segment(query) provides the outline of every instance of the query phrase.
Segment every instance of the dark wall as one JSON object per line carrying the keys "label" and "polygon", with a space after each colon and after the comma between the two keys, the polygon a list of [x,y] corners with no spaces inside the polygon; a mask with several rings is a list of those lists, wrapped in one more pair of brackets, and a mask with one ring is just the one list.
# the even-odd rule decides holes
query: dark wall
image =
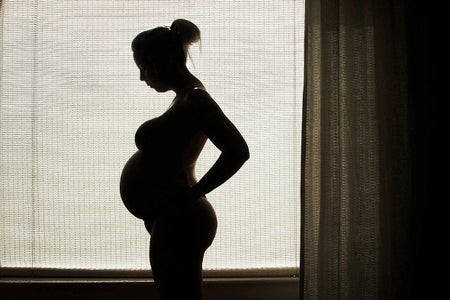
{"label": "dark wall", "polygon": [[449,124],[443,120],[450,120],[450,115],[445,109],[449,97],[446,91],[450,85],[446,80],[448,71],[444,65],[449,55],[443,53],[444,45],[448,35],[444,31],[443,24],[447,17],[443,18],[443,14],[446,10],[442,7],[436,7],[435,2],[417,1],[407,1],[406,11],[409,69],[410,114],[410,129],[412,156],[413,208],[413,227],[412,248],[414,259],[412,274],[413,278],[412,293],[416,299],[439,299],[441,290],[444,285],[440,270],[446,271],[444,264],[447,260],[447,246],[444,245],[447,234],[443,233],[445,220],[450,219],[445,209],[446,203],[450,197],[444,193],[444,187],[449,181],[449,171],[448,130]]}

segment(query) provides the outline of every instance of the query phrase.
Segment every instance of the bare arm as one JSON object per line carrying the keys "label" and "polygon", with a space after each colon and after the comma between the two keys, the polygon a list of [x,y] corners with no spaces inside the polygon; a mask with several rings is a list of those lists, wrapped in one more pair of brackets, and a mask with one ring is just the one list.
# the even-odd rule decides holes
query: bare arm
{"label": "bare arm", "polygon": [[200,128],[211,141],[221,152],[219,158],[201,179],[191,189],[192,197],[197,198],[207,194],[225,182],[234,175],[249,158],[249,150],[246,142],[238,130],[230,120],[225,115],[217,104],[209,95],[206,91],[200,90],[195,90],[192,94],[190,99],[194,116],[197,123]]}

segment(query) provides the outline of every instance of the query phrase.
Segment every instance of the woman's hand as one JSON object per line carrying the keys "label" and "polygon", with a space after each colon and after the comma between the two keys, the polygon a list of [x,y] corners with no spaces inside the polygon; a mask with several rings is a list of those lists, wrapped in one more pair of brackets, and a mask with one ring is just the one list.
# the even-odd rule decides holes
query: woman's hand
{"label": "woman's hand", "polygon": [[188,205],[194,202],[200,198],[205,196],[205,195],[199,192],[196,188],[196,186],[190,187],[186,186],[182,186],[180,187],[176,187],[172,189],[167,192],[168,200],[169,200],[167,204],[170,205],[170,203],[175,203],[183,205]]}

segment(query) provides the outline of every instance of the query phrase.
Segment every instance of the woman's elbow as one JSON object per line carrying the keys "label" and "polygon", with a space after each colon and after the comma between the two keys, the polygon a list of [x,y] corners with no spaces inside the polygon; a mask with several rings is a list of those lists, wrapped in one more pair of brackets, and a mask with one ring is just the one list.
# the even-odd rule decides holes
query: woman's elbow
{"label": "woman's elbow", "polygon": [[247,144],[245,144],[240,147],[236,152],[235,150],[235,155],[237,159],[241,162],[242,162],[242,164],[246,162],[250,157],[250,152],[248,147]]}
{"label": "woman's elbow", "polygon": [[248,147],[246,144],[245,150],[243,152],[243,156],[244,162],[248,160],[250,157],[250,152]]}
{"label": "woman's elbow", "polygon": [[227,157],[227,158],[231,163],[231,161],[235,164],[243,165],[250,157],[250,154],[248,145],[244,142],[240,143],[236,143],[233,145],[229,145],[229,147],[225,147],[221,148],[222,156]]}

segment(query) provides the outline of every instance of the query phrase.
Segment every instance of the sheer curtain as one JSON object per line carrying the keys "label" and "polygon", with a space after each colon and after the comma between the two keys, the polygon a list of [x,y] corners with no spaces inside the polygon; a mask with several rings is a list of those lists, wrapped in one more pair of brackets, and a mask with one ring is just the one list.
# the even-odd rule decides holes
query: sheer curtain
{"label": "sheer curtain", "polygon": [[408,253],[411,243],[411,159],[408,111],[408,82],[405,25],[405,8],[402,1],[380,1],[337,0],[333,1],[306,1],[306,41],[303,155],[302,218],[302,248],[301,271],[303,299],[403,299],[410,283],[411,257]]}
{"label": "sheer curtain", "polygon": [[[21,1],[1,1],[0,175],[0,264],[3,269],[14,268],[73,270],[148,270],[148,236],[142,223],[127,212],[120,199],[119,182],[122,167],[135,150],[134,133],[140,124],[164,111],[174,94],[157,94],[139,81],[139,72],[133,61],[130,44],[137,33],[156,26],[169,25],[175,18],[185,18],[197,24],[202,32],[202,45],[193,45],[188,68],[202,80],[211,94],[244,135],[250,147],[252,158],[231,180],[209,195],[219,219],[218,235],[206,254],[204,267],[209,272],[229,271],[292,275],[298,274],[299,262],[300,216],[300,139],[303,63],[303,1],[234,0],[206,1],[110,1],[92,0],[86,1],[25,0]],[[220,153],[209,143],[200,158],[197,174],[200,178]]]}

